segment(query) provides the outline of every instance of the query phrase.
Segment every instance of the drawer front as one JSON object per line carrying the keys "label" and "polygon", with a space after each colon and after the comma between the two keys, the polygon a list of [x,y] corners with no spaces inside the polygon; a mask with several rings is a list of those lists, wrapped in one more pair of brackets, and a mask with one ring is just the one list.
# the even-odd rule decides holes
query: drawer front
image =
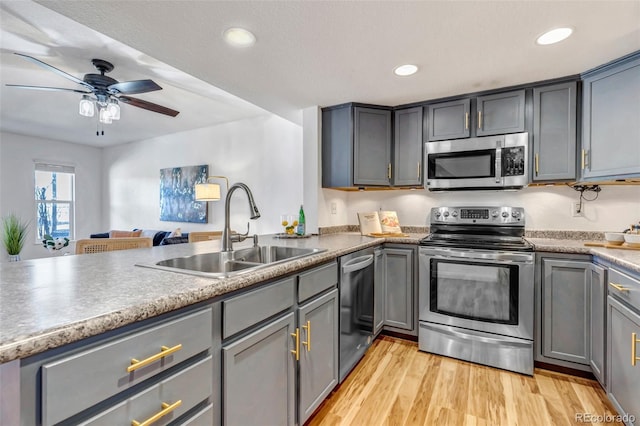
{"label": "drawer front", "polygon": [[332,262],[332,263],[319,267],[299,275],[298,286],[298,302],[302,302],[324,291],[337,285],[338,279],[338,267],[336,262]]}
{"label": "drawer front", "polygon": [[[134,420],[141,423],[151,418],[163,410],[164,404],[168,405],[164,410],[166,414],[153,423],[154,426],[164,425],[176,419],[209,397],[212,393],[213,381],[213,366],[212,357],[211,356],[185,369],[88,420],[80,425],[102,426],[125,425],[131,425]],[[206,423],[187,423],[190,424],[213,424],[212,422]]]}
{"label": "drawer front", "polygon": [[205,408],[183,423],[182,422],[182,426],[210,426],[214,425],[214,413],[213,404],[210,404]]}
{"label": "drawer front", "polygon": [[[42,370],[42,413],[44,426],[54,424],[128,388],[141,382],[211,347],[212,341],[212,316],[211,309],[205,309],[122,338],[71,356],[43,365]],[[183,345],[180,349],[132,372],[127,372],[133,358],[142,361],[161,352],[161,347],[175,348],[179,344]]]}
{"label": "drawer front", "polygon": [[223,301],[223,338],[229,337],[280,312],[289,309],[294,303],[294,278],[289,278],[267,286],[231,298],[227,300]]}
{"label": "drawer front", "polygon": [[640,279],[629,276],[612,268],[609,270],[608,279],[608,292],[625,301],[636,309],[640,310]]}

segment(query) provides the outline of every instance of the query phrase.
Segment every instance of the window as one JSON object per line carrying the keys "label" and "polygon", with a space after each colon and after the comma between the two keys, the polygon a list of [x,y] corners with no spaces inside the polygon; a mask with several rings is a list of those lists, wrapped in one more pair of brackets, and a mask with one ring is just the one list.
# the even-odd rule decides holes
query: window
{"label": "window", "polygon": [[54,238],[63,237],[74,239],[74,192],[75,167],[42,163],[36,162],[35,167],[35,182],[36,218],[35,222],[37,225],[36,242],[40,242],[46,235],[50,235]]}

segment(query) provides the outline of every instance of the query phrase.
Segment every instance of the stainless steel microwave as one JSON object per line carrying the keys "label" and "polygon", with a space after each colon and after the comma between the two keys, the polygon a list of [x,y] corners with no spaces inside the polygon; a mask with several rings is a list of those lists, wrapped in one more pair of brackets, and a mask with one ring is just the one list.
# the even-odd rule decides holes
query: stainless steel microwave
{"label": "stainless steel microwave", "polygon": [[529,138],[527,133],[512,134],[444,141],[426,143],[425,153],[426,159],[426,188],[433,191],[442,190],[485,189],[519,189],[525,187],[529,182],[528,151]]}

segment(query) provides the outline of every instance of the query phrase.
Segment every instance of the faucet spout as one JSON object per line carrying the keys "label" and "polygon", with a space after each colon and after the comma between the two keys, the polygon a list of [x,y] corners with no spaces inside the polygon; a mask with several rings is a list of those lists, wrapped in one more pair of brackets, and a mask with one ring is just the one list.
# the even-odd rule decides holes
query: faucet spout
{"label": "faucet spout", "polygon": [[[225,223],[221,239],[222,241],[222,252],[228,252],[233,250],[233,240],[230,228],[230,202],[233,192],[238,189],[244,190],[247,195],[250,209],[250,219],[254,220],[260,217],[260,213],[258,208],[255,203],[252,192],[246,184],[239,182],[232,185],[227,192],[225,200]],[[243,240],[242,236],[237,236],[238,242]]]}

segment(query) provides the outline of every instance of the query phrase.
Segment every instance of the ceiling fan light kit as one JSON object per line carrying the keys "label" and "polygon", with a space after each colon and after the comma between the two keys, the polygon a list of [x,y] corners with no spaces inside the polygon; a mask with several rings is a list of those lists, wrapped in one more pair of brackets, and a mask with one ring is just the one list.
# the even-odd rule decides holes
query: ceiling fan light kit
{"label": "ceiling fan light kit", "polygon": [[23,58],[76,83],[81,85],[83,90],[64,88],[7,84],[7,86],[25,89],[31,89],[53,91],[70,91],[83,94],[79,104],[79,114],[88,117],[94,117],[97,108],[99,123],[108,124],[120,119],[120,101],[133,106],[173,117],[178,115],[179,111],[140,99],[127,96],[131,94],[140,94],[163,89],[151,79],[120,82],[104,74],[113,70],[114,66],[110,62],[100,59],[92,59],[92,64],[101,74],[90,73],[85,75],[82,80],[33,57],[18,53],[14,53]]}

